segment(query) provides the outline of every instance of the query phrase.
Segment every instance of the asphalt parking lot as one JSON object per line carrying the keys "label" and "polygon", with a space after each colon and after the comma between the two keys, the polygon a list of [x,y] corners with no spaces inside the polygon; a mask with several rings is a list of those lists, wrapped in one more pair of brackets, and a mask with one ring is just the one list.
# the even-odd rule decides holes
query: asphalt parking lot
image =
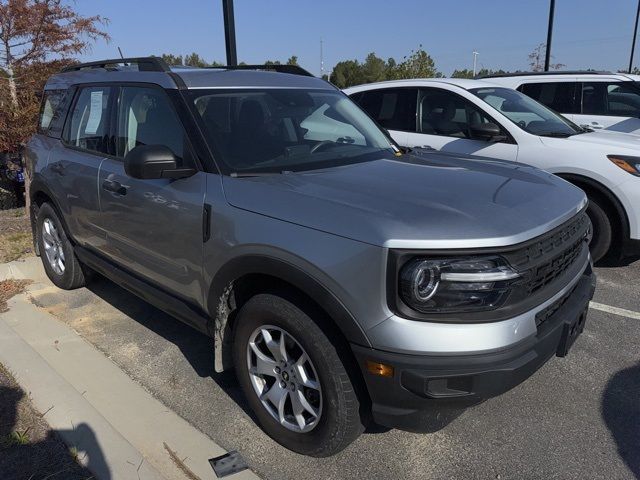
{"label": "asphalt parking lot", "polygon": [[[163,402],[227,450],[239,450],[256,473],[267,479],[409,478],[462,479],[571,479],[598,478],[627,479],[640,478],[640,345],[640,296],[640,260],[624,267],[598,269],[597,309],[591,308],[585,331],[565,359],[554,358],[526,382],[509,392],[466,411],[435,434],[419,434],[372,428],[346,450],[331,458],[312,459],[287,451],[261,432],[248,412],[232,373],[214,374],[212,341],[152,307],[105,279],[97,278],[88,289],[64,292],[52,286],[33,292],[33,301],[69,324]],[[611,314],[610,307],[627,310]]]}

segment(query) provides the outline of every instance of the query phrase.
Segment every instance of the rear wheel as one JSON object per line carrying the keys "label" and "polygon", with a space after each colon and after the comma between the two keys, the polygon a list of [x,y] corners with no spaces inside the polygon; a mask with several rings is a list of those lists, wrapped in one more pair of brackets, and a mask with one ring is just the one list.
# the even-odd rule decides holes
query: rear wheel
{"label": "rear wheel", "polygon": [[610,219],[598,198],[589,197],[589,205],[587,210],[587,214],[591,221],[593,229],[593,234],[590,246],[591,255],[594,262],[601,260],[609,251],[612,245],[613,231],[612,224]]}
{"label": "rear wheel", "polygon": [[68,290],[84,286],[86,282],[86,274],[77,258],[60,220],[56,212],[50,204],[44,202],[38,210],[37,227],[37,238],[39,250],[45,271],[52,282],[60,288]]}
{"label": "rear wheel", "polygon": [[268,435],[287,448],[302,454],[320,457],[332,455],[340,451],[359,436],[363,429],[359,411],[360,404],[354,388],[336,347],[307,313],[293,303],[275,295],[261,294],[253,297],[243,306],[237,316],[233,352],[237,378],[247,399],[261,426]]}

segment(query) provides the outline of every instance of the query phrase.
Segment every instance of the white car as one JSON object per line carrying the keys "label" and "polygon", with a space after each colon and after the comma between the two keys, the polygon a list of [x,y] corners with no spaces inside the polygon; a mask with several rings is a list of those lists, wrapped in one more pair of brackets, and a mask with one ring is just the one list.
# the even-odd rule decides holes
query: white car
{"label": "white car", "polygon": [[590,131],[582,128],[518,91],[485,81],[461,79],[418,79],[383,82],[348,88],[344,91],[382,126],[386,128],[400,146],[412,148],[428,148],[441,151],[515,161],[535,166],[556,174],[583,189],[589,198],[588,214],[593,224],[592,255],[596,261],[608,255],[612,260],[640,252],[640,136],[607,131]]}
{"label": "white car", "polygon": [[640,76],[620,73],[596,72],[548,72],[550,73],[510,74],[483,77],[493,83],[516,89],[572,120],[576,124],[593,129],[603,129],[626,133],[640,134]]}

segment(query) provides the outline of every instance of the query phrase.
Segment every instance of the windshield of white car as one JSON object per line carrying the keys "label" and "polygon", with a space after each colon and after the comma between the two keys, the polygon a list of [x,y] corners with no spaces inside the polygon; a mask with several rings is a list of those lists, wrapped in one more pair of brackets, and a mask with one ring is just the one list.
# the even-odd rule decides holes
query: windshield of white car
{"label": "windshield of white car", "polygon": [[278,88],[261,89],[257,88],[228,90],[212,89],[194,91],[190,93],[196,111],[201,119],[208,142],[217,160],[223,163],[226,171],[241,177],[247,174],[310,170],[373,160],[380,157],[381,152],[397,153],[397,149],[378,126],[356,105],[344,94],[336,90],[313,90]]}
{"label": "windshield of white car", "polygon": [[585,130],[531,98],[517,91],[506,88],[475,88],[470,91],[506,117],[526,132],[539,136],[566,137],[585,132]]}

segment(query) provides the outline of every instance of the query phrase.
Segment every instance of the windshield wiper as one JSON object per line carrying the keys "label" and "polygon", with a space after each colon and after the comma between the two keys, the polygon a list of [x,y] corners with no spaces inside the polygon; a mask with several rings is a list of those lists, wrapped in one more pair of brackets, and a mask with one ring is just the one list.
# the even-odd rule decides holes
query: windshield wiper
{"label": "windshield wiper", "polygon": [[277,175],[288,173],[290,172],[286,171],[278,172],[280,171],[276,171],[272,172],[233,172],[229,174],[229,177],[236,178],[259,177]]}
{"label": "windshield wiper", "polygon": [[547,132],[543,133],[539,133],[538,135],[541,136],[559,138],[566,138],[571,136],[575,134],[576,133],[556,132]]}

